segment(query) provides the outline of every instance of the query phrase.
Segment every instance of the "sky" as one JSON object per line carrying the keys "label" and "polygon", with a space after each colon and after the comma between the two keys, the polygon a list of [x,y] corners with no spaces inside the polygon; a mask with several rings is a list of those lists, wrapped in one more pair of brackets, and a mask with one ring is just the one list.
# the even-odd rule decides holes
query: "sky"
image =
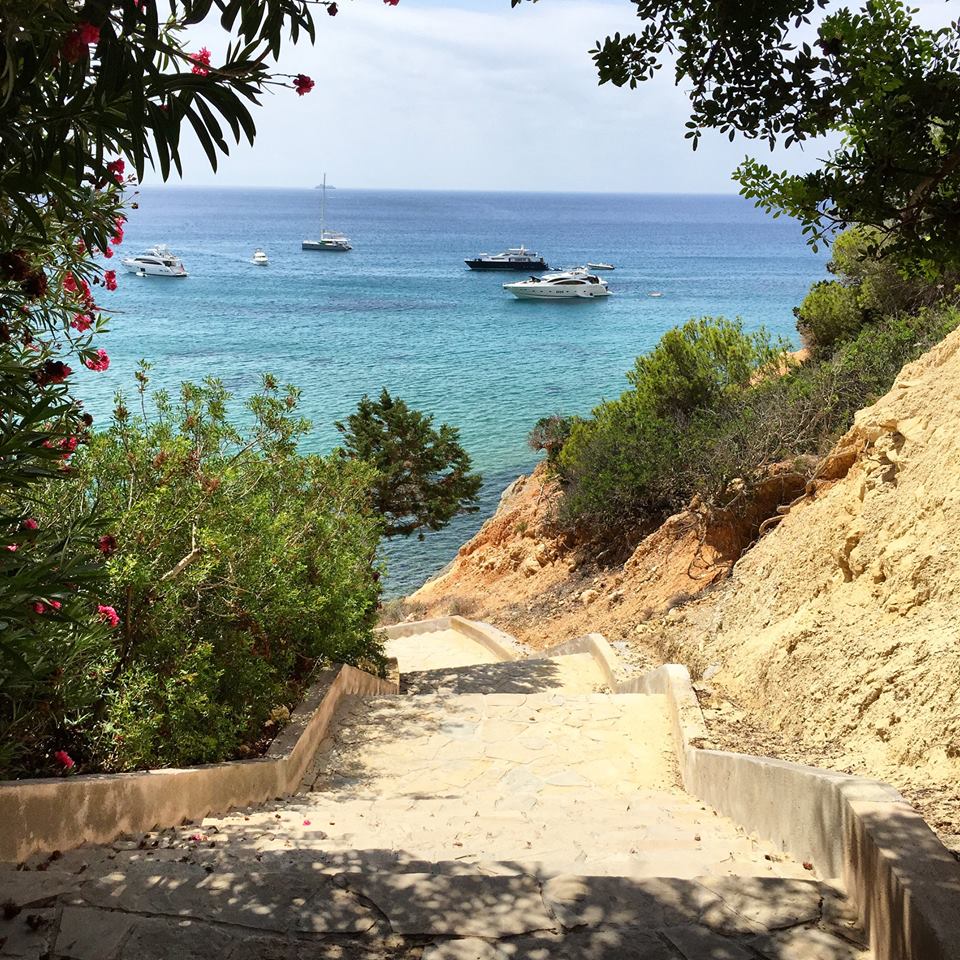
{"label": "sky", "polygon": [[[588,49],[608,34],[635,30],[634,7],[626,0],[543,0],[511,8],[508,0],[401,0],[394,8],[376,0],[340,0],[338,17],[329,17],[317,7],[317,43],[302,42],[284,52],[278,71],[309,74],[317,83],[312,93],[299,98],[292,89],[276,89],[254,115],[258,130],[256,145],[236,147],[213,174],[198,146],[191,140],[184,151],[186,185],[313,187],[327,170],[331,184],[358,188],[521,190],[680,193],[736,193],[730,174],[747,153],[771,157],[764,145],[707,134],[695,153],[683,137],[689,102],[668,68],[634,91],[598,84]],[[773,163],[795,171],[811,168],[829,147],[822,143],[773,154]],[[200,27],[194,38],[212,49],[214,63],[224,48],[224,36],[213,27]],[[950,2],[925,0],[921,14],[943,21]]]}

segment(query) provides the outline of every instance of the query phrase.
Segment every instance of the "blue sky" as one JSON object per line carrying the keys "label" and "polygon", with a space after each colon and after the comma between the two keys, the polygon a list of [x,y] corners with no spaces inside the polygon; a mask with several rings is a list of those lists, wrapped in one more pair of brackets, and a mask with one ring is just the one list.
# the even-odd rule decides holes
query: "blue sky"
{"label": "blue sky", "polygon": [[[598,85],[588,50],[604,35],[634,30],[634,7],[626,0],[543,0],[510,8],[509,0],[403,0],[394,8],[378,0],[341,0],[339,16],[331,18],[318,11],[318,39],[313,48],[304,43],[285,52],[279,70],[308,73],[317,82],[312,94],[299,98],[290,90],[277,90],[257,113],[258,139],[253,148],[239,147],[213,175],[196,146],[186,147],[187,184],[314,186],[325,169],[341,187],[656,192],[735,192],[728,175],[748,151],[770,152],[747,141],[708,136],[695,154],[682,138],[688,111],[684,90],[675,86],[669,68],[635,91]],[[773,157],[794,170],[814,164],[824,144]],[[927,0],[920,15],[945,22],[956,3]],[[215,61],[224,44],[220,35],[203,27],[196,40],[211,47]]]}

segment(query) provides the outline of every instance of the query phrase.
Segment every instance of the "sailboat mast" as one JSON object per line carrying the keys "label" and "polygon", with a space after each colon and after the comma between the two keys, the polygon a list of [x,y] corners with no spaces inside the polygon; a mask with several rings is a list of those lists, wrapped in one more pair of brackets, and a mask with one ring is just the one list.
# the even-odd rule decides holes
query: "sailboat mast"
{"label": "sailboat mast", "polygon": [[320,237],[322,241],[324,236],[325,218],[325,205],[326,183],[326,173],[324,172],[323,177],[321,207],[321,230]]}

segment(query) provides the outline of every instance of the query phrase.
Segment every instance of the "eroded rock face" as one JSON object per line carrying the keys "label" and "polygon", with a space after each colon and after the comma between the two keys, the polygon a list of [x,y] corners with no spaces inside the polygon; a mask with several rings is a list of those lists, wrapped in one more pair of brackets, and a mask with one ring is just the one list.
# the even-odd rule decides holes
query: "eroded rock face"
{"label": "eroded rock face", "polygon": [[960,330],[901,372],[889,394],[860,412],[819,473],[829,481],[807,501],[795,507],[781,524],[738,563],[731,580],[708,604],[712,615],[704,644],[711,660],[724,663],[717,681],[744,706],[775,727],[814,741],[840,738],[868,761],[956,765],[960,756]]}

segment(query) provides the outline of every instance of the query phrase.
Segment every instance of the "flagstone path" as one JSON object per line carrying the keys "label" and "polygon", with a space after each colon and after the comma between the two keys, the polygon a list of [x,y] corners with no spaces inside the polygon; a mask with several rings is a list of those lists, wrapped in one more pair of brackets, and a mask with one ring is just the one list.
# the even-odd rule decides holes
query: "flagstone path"
{"label": "flagstone path", "polygon": [[298,796],[182,826],[0,870],[0,957],[129,960],[216,957],[220,960],[381,960],[554,960],[868,960],[843,891],[743,832],[680,788],[665,701],[659,696],[604,693],[602,677],[589,655],[497,663],[492,654],[455,632],[436,632],[397,643],[405,693],[343,702],[335,734],[317,753]]}

